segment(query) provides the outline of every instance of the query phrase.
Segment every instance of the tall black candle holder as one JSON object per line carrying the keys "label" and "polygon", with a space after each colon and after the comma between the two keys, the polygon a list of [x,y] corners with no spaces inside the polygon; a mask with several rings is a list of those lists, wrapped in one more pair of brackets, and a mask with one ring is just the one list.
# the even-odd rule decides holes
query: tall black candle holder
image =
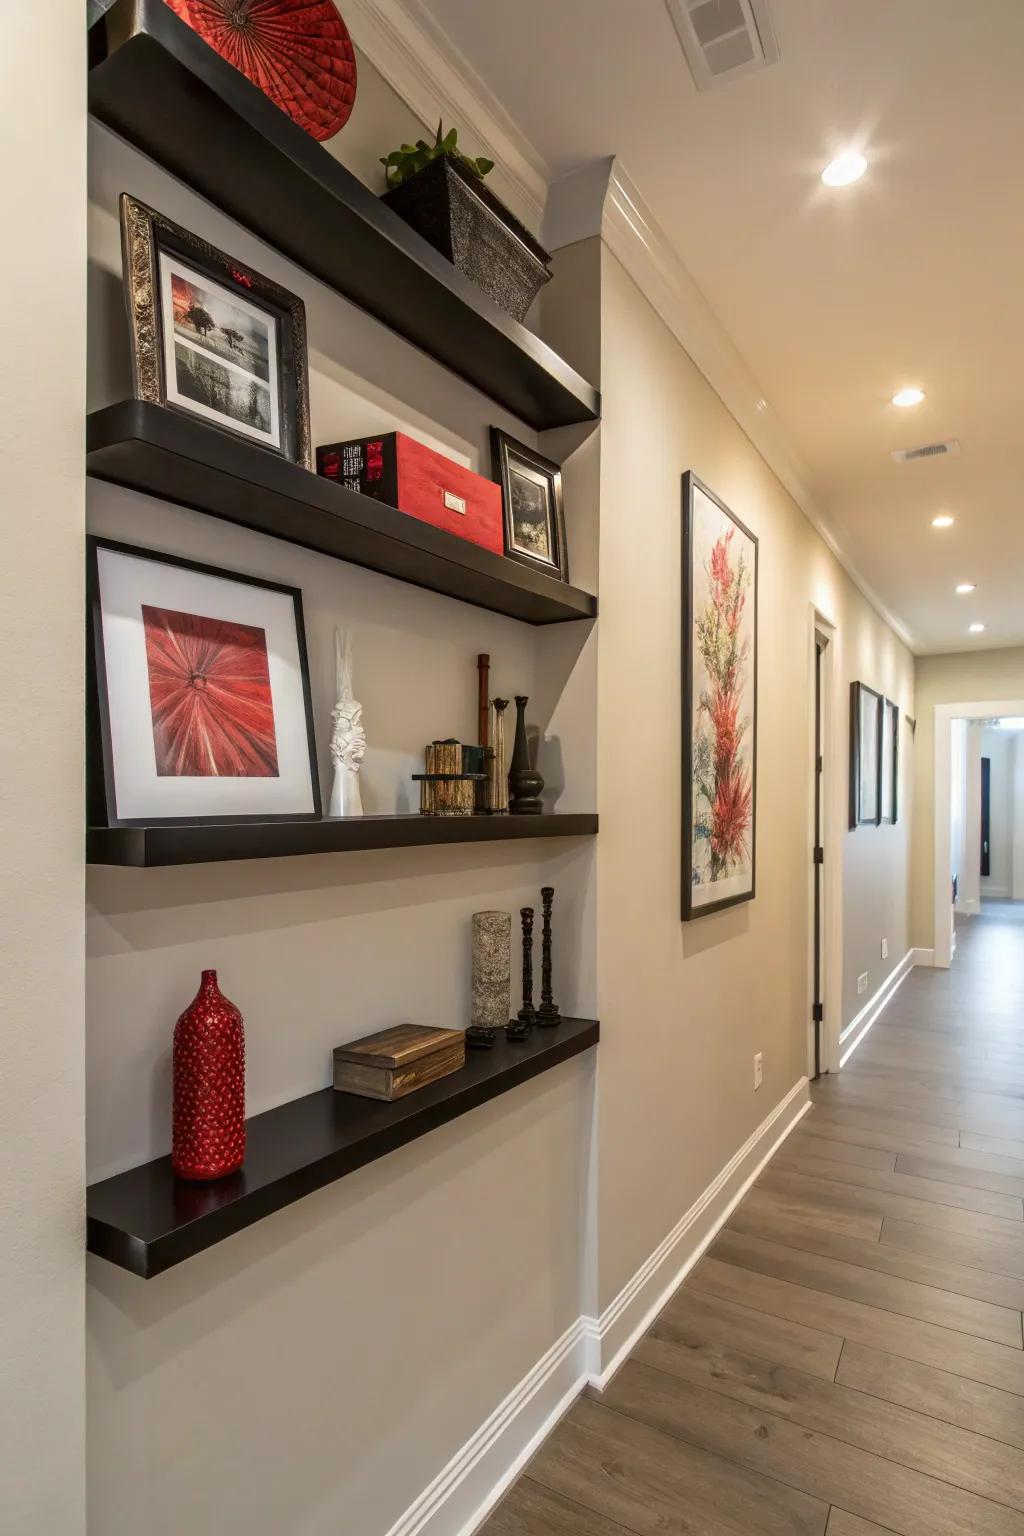
{"label": "tall black candle holder", "polygon": [[555,1027],[561,1023],[561,1015],[553,1000],[552,989],[552,913],[554,894],[554,887],[544,887],[541,892],[543,908],[541,988],[541,1003],[536,1013],[536,1023],[542,1027]]}
{"label": "tall black candle holder", "polygon": [[506,1030],[507,1038],[511,1041],[526,1041],[538,1020],[533,1004],[533,940],[534,908],[525,907],[521,910],[522,932],[522,955],[523,1003],[515,1020],[510,1020]]}

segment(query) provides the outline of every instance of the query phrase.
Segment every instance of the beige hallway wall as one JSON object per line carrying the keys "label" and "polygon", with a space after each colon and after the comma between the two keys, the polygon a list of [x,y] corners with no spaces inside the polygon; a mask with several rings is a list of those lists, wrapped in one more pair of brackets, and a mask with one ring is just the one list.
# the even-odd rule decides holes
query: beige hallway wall
{"label": "beige hallway wall", "polygon": [[0,653],[3,657],[3,725],[0,731],[0,936],[2,1059],[0,1070],[0,1277],[0,1528],[6,1536],[76,1536],[84,1530],[84,1177],[82,720],[84,469],[82,458],[85,369],[85,32],[82,0],[53,0],[50,4],[5,6],[0,98],[5,200],[3,349],[0,357],[0,497],[5,534],[0,603]]}
{"label": "beige hallway wall", "polygon": [[[614,256],[604,249],[602,265],[602,389],[601,640],[599,674],[598,992],[603,1032],[599,1063],[599,1303],[605,1308],[706,1186],[805,1071],[809,927],[812,603],[838,625],[836,712],[833,750],[840,797],[845,805],[849,680],[860,677],[913,714],[913,662],[907,650],[860,594]],[[753,902],[686,924],[680,923],[680,477],[691,467],[760,538],[757,896]],[[908,805],[897,826],[839,833],[846,861],[844,1022],[856,1010],[856,974],[869,970],[872,991],[907,949]],[[765,1085],[753,1091],[753,1055],[764,1052]],[[880,961],[881,937],[889,938],[890,959]]]}
{"label": "beige hallway wall", "polygon": [[914,946],[931,949],[934,944],[934,724],[936,704],[1024,699],[1024,647],[919,657],[916,665],[917,727],[915,746],[915,802],[911,870],[911,926]]}

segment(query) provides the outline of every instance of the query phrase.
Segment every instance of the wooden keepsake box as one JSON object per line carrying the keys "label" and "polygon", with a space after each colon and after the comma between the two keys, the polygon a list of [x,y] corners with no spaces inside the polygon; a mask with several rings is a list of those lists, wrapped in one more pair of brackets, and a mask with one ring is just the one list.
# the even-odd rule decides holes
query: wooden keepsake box
{"label": "wooden keepsake box", "polygon": [[400,1025],[336,1048],[334,1054],[334,1089],[374,1099],[393,1101],[463,1067],[466,1053],[464,1031],[406,1024]]}
{"label": "wooden keepsake box", "polygon": [[499,554],[504,554],[502,501],[500,486],[400,432],[317,447],[317,474]]}

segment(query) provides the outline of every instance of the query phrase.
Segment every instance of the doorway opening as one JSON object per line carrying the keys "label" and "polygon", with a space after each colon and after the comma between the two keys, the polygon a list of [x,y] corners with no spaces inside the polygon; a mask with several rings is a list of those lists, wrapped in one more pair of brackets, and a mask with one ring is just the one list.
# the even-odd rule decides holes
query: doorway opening
{"label": "doorway opening", "polygon": [[837,646],[835,625],[812,607],[811,612],[809,662],[810,684],[808,902],[809,906],[807,1074],[810,1079],[838,1069],[841,971],[841,905],[839,851],[841,847],[843,806],[836,798],[843,786],[834,771],[837,719],[834,707]]}
{"label": "doorway opening", "polygon": [[956,920],[968,921],[983,911],[985,901],[1024,901],[1024,700],[987,700],[936,705],[934,752],[934,966],[948,969],[956,948]]}

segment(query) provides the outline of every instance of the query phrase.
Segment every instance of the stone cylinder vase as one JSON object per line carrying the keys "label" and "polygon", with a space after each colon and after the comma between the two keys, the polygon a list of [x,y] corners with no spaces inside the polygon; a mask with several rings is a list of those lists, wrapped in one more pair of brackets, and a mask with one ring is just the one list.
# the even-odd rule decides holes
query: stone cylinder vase
{"label": "stone cylinder vase", "polygon": [[498,911],[474,913],[472,920],[472,1024],[475,1028],[493,1030],[504,1029],[509,1022],[511,1005],[511,913]]}

